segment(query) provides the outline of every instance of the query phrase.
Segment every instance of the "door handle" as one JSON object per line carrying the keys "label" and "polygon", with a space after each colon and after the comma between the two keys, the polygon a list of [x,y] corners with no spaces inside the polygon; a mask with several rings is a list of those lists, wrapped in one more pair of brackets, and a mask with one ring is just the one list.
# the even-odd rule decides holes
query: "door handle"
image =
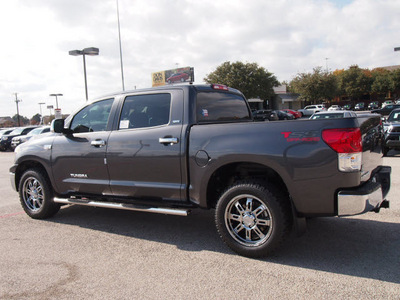
{"label": "door handle", "polygon": [[169,145],[167,144],[171,145],[179,143],[178,142],[178,138],[170,137],[165,137],[163,138],[159,138],[159,142],[160,144]]}
{"label": "door handle", "polygon": [[99,147],[104,147],[106,144],[107,143],[103,140],[99,139],[97,140],[91,141],[91,146],[97,147],[101,148]]}

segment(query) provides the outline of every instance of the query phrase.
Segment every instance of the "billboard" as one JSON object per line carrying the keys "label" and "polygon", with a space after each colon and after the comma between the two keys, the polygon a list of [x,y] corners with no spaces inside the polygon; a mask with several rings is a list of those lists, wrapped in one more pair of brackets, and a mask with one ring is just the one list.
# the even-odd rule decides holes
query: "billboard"
{"label": "billboard", "polygon": [[190,82],[194,82],[194,69],[191,67],[185,67],[183,68],[179,68],[168,70],[156,72],[152,73],[152,86],[154,87],[167,85],[177,83]]}

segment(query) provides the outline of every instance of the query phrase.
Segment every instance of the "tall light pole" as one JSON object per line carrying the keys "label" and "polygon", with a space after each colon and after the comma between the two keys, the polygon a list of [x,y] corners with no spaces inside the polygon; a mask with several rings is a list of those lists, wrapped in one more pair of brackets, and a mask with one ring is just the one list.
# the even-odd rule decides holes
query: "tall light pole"
{"label": "tall light pole", "polygon": [[20,127],[20,123],[19,108],[18,103],[22,101],[23,100],[17,99],[17,94],[19,93],[14,93],[15,97],[15,100],[17,109],[17,113],[18,127]]}
{"label": "tall light pole", "polygon": [[56,94],[51,94],[48,96],[55,96],[56,98],[56,109],[60,108],[58,106],[58,98],[56,97],[61,96],[63,96],[63,94],[58,94],[60,93]]}
{"label": "tall light pole", "polygon": [[69,55],[76,56],[82,55],[83,57],[84,75],[85,84],[86,102],[88,99],[87,78],[86,73],[86,61],[85,57],[86,55],[93,56],[99,55],[99,49],[94,47],[88,47],[90,48],[85,48],[82,50],[73,50],[69,51]]}
{"label": "tall light pole", "polygon": [[125,91],[124,78],[123,68],[122,51],[121,39],[120,26],[119,9],[118,0],[117,1],[117,11],[118,25],[119,41],[120,57],[121,73],[122,81],[122,85],[123,91]]}
{"label": "tall light pole", "polygon": [[41,118],[40,116],[40,121],[39,125],[42,125],[43,123],[42,107],[42,105],[46,104],[43,102],[39,102],[41,103],[38,103],[40,107],[40,114]]}

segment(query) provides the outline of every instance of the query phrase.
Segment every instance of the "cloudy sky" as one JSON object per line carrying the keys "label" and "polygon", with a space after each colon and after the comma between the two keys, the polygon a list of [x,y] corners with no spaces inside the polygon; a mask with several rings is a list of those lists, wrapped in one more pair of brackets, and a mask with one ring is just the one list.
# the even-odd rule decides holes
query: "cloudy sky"
{"label": "cloudy sky", "polygon": [[[196,83],[202,83],[204,77],[225,61],[255,62],[274,74],[279,81],[290,80],[299,72],[310,72],[317,65],[330,70],[347,68],[354,63],[365,69],[400,64],[400,52],[394,52],[392,48],[400,46],[400,0],[394,0],[183,0],[119,0],[124,72],[126,89],[151,87],[151,72],[188,66],[194,67]],[[47,105],[55,105],[55,98],[48,95],[54,93],[64,94],[58,101],[63,113],[71,113],[85,102],[85,94],[82,56],[77,57],[67,54],[71,50],[95,47],[100,49],[100,55],[86,58],[88,89],[90,99],[122,89],[119,50],[116,0],[83,1],[79,0],[2,0],[0,4],[0,22],[2,45],[0,49],[0,116],[12,116],[17,113],[14,93],[18,93],[20,114],[29,118],[40,112],[39,101],[47,104],[42,106],[44,116],[49,113]]]}

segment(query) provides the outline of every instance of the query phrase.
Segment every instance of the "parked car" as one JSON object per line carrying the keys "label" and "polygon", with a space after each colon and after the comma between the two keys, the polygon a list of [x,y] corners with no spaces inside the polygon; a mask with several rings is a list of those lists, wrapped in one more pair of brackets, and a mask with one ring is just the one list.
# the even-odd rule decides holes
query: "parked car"
{"label": "parked car", "polygon": [[317,105],[309,105],[305,107],[304,106],[304,109],[297,110],[302,113],[303,116],[310,116],[315,113],[318,112],[322,111],[326,111],[326,108],[321,104]]}
{"label": "parked car", "polygon": [[34,129],[27,134],[25,135],[15,136],[17,137],[12,138],[11,145],[11,149],[13,149],[13,150],[19,145],[25,142],[38,135],[50,132],[50,126],[45,126],[43,127],[39,127]]}
{"label": "parked car", "polygon": [[342,108],[338,105],[331,105],[328,109],[328,111],[335,111],[342,110]]}
{"label": "parked car", "polygon": [[342,118],[357,117],[357,115],[355,112],[351,111],[329,111],[325,112],[319,112],[314,114],[309,118],[314,120],[317,119],[325,119],[338,118]]}
{"label": "parked car", "polygon": [[0,146],[0,151],[3,151],[12,150],[11,146],[11,142],[14,137],[28,134],[30,131],[37,127],[38,126],[30,126],[26,127],[20,127],[16,128],[8,134],[1,137]]}
{"label": "parked car", "polygon": [[0,140],[1,142],[1,138],[3,135],[7,135],[15,129],[16,128],[8,128],[0,130]]}
{"label": "parked car", "polygon": [[271,110],[257,110],[252,113],[254,121],[274,121],[279,120],[279,119],[276,113]]}
{"label": "parked car", "polygon": [[343,106],[343,110],[352,110],[353,108],[352,104],[346,104]]}
{"label": "parked car", "polygon": [[360,102],[356,104],[354,110],[358,111],[362,111],[366,109],[365,103],[361,102]]}
{"label": "parked car", "polygon": [[384,129],[384,140],[382,144],[382,150],[383,156],[386,156],[389,150],[392,149],[400,150],[400,109],[394,109],[389,115],[388,117],[385,121],[383,125]]}
{"label": "parked car", "polygon": [[391,105],[396,104],[391,100],[387,100],[386,102],[385,100],[382,104],[381,108],[383,108],[389,105]]}
{"label": "parked car", "polygon": [[287,113],[292,114],[294,117],[294,119],[301,118],[302,116],[303,115],[299,112],[294,110],[288,109],[283,109],[281,110]]}
{"label": "parked car", "polygon": [[395,102],[395,104],[400,104],[400,99],[397,99]]}
{"label": "parked car", "polygon": [[375,101],[371,102],[370,102],[368,106],[369,111],[370,110],[377,109],[379,108],[379,102]]}
{"label": "parked car", "polygon": [[400,104],[390,104],[380,109],[376,109],[371,111],[373,113],[377,113],[382,115],[385,116],[389,115],[394,109],[400,108]]}
{"label": "parked car", "polygon": [[293,115],[282,110],[274,110],[273,112],[278,116],[279,120],[293,120],[294,118],[294,116]]}
{"label": "parked car", "polygon": [[176,73],[171,76],[166,80],[168,84],[170,84],[176,82],[183,82],[189,79],[189,75],[187,73],[181,72],[183,73]]}

